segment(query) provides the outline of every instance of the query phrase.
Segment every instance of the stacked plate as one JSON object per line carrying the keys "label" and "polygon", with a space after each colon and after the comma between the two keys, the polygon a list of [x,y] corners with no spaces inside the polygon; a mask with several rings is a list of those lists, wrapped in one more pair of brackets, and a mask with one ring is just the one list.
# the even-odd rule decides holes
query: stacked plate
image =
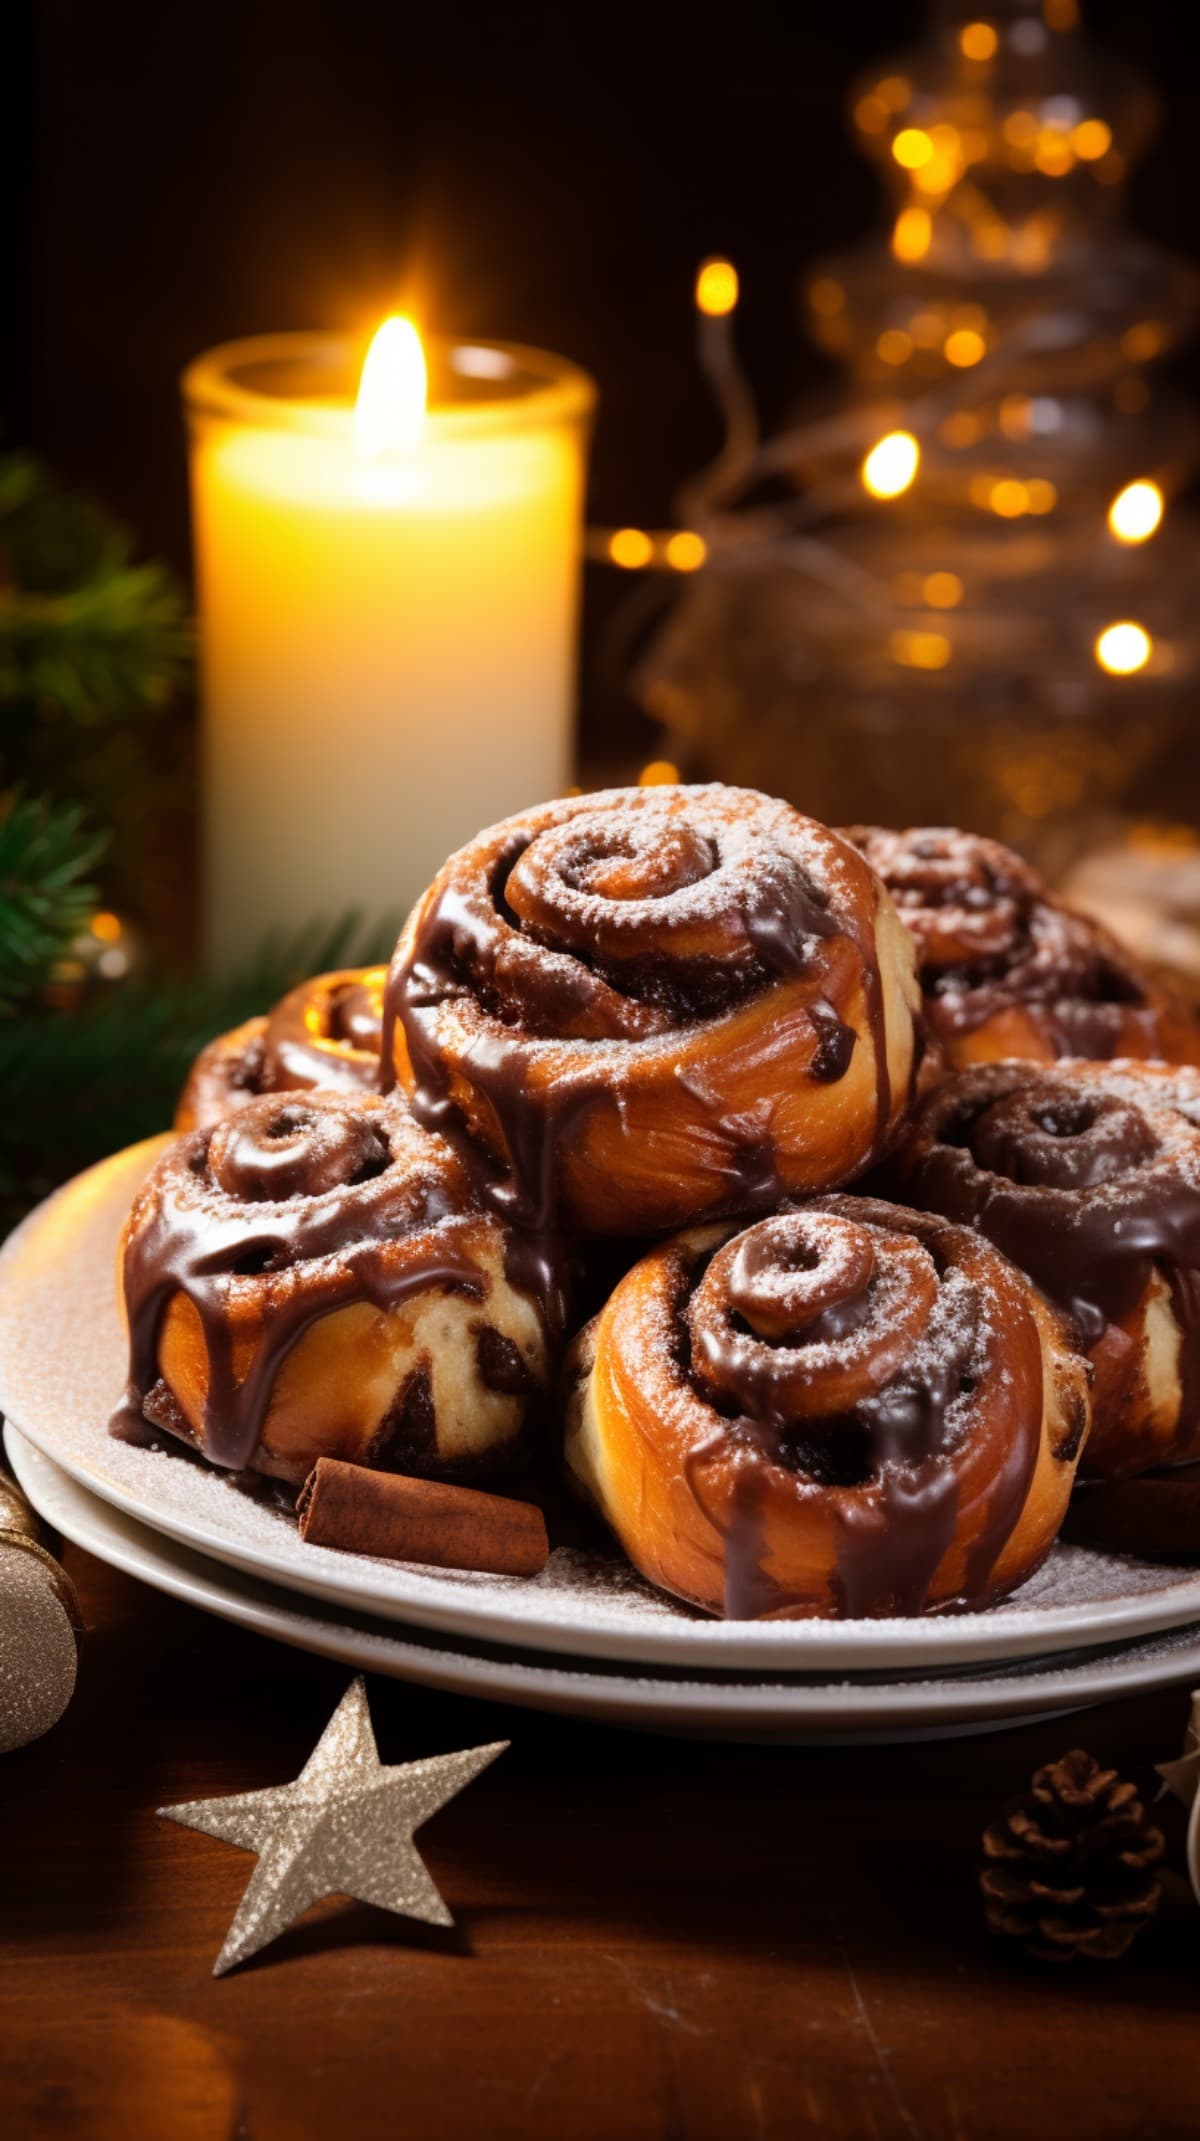
{"label": "stacked plate", "polygon": [[919,1621],[737,1623],[708,1621],[649,1590],[614,1549],[559,1548],[534,1582],[423,1569],[306,1546],[289,1516],[174,1448],[137,1449],[109,1438],[105,1424],[123,1380],[125,1347],[115,1288],[117,1236],[135,1190],[158,1148],[157,1141],[117,1156],[70,1184],[29,1219],[0,1254],[0,1392],[9,1458],[29,1498],[66,1537],[159,1588],[261,1632],[362,1668],[476,1695],[656,1730],[783,1740],[899,1736],[984,1730],[1200,1674],[1200,1573],[1060,1543],[1040,1573],[1006,1604],[985,1613]]}

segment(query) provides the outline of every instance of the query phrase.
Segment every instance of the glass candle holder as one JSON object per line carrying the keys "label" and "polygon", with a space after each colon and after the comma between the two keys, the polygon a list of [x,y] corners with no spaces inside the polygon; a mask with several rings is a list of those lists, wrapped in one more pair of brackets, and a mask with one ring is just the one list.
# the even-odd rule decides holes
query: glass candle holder
{"label": "glass candle holder", "polygon": [[353,421],[361,353],[344,340],[283,334],[224,346],[194,361],[182,379],[189,436],[203,699],[205,942],[210,965],[228,971],[270,933],[356,910],[369,920],[402,912],[453,849],[486,823],[564,788],[570,778],[584,472],[595,388],[585,374],[558,357],[509,344],[428,342],[428,408],[412,439],[379,453],[365,448]]}

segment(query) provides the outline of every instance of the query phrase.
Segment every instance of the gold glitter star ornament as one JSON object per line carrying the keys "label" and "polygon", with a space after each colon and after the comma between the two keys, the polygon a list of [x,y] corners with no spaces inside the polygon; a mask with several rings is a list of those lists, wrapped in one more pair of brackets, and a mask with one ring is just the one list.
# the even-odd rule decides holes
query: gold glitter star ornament
{"label": "gold glitter star ornament", "polygon": [[213,1969],[216,1976],[224,1974],[277,1938],[318,1899],[337,1893],[429,1924],[448,1925],[454,1922],[412,1842],[415,1831],[505,1750],[506,1741],[394,1767],[379,1762],[363,1678],[358,1676],[347,1691],[299,1777],[287,1785],[159,1809],[165,1818],[258,1854],[258,1862]]}

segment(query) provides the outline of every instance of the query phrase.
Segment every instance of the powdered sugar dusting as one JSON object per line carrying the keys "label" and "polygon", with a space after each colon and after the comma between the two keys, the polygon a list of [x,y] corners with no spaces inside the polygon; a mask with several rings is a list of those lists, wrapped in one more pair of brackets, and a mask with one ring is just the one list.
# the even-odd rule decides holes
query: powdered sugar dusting
{"label": "powdered sugar dusting", "polygon": [[985,1613],[919,1621],[738,1623],[708,1621],[649,1590],[616,1551],[559,1548],[542,1577],[528,1581],[411,1568],[305,1546],[289,1516],[244,1494],[226,1477],[168,1448],[139,1449],[111,1440],[103,1425],[125,1375],[125,1347],[115,1288],[115,1241],[136,1187],[159,1148],[154,1142],[116,1157],[70,1185],[20,1229],[0,1256],[0,1406],[35,1444],[95,1492],[153,1526],[293,1589],[324,1594],[346,1607],[530,1648],[668,1663],[693,1669],[806,1670],[930,1669],[983,1656],[999,1660],[1118,1638],[1200,1617],[1200,1576],[1195,1571],[1059,1543],[1039,1574],[1004,1604]]}
{"label": "powdered sugar dusting", "polygon": [[22,1484],[49,1520],[81,1545],[161,1588],[263,1633],[367,1670],[472,1694],[653,1729],[761,1739],[907,1737],[983,1729],[1194,1676],[1200,1671],[1200,1638],[1193,1627],[1068,1658],[904,1678],[821,1673],[804,1675],[663,1668],[655,1672],[616,1672],[602,1661],[543,1657],[442,1637],[434,1646],[353,1616],[323,1615],[287,1595],[215,1565],[121,1521],[18,1438],[9,1436],[9,1450]]}

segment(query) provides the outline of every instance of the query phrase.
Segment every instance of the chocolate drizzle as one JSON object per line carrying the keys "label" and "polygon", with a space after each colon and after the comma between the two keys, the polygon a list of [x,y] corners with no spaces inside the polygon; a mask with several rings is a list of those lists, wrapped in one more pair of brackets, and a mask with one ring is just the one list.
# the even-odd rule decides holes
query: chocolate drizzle
{"label": "chocolate drizzle", "polygon": [[1180,1427],[1172,1454],[1177,1463],[1189,1463],[1200,1454],[1200,1269],[1172,1265],[1169,1276],[1172,1307],[1181,1335],[1179,1363],[1180,1391],[1179,1419]]}
{"label": "chocolate drizzle", "polygon": [[805,1073],[815,1085],[845,1077],[859,1037],[821,987],[839,943],[853,942],[874,1058],[876,1098],[874,1129],[848,1159],[847,1174],[883,1149],[894,1111],[876,930],[877,886],[839,840],[783,806],[739,790],[697,789],[619,791],[576,799],[509,821],[451,859],[410,920],[391,970],[383,1002],[382,1082],[386,1090],[400,1067],[419,1121],[451,1138],[489,1201],[547,1265],[562,1265],[558,1231],[567,1216],[564,1171],[597,1121],[608,1119],[618,1143],[629,1100],[641,1079],[656,1078],[713,1113],[713,1129],[728,1154],[723,1191],[705,1211],[762,1209],[777,1197],[781,1178],[767,1130],[775,1067],[765,1073],[762,1113],[744,1126],[723,1109],[692,1044],[711,1030],[714,1061],[720,1057],[719,1021],[792,979],[813,977],[808,1016],[816,1041]]}
{"label": "chocolate drizzle", "polygon": [[[1105,930],[1056,899],[1036,872],[1015,853],[996,842],[951,828],[928,827],[897,832],[858,826],[849,834],[882,878],[917,945],[921,980],[931,1027],[953,1060],[959,1046],[997,1020],[1005,1041],[994,1053],[1101,1059],[1124,1056],[1196,1059],[1200,1033],[1183,1006],[1151,979]],[[1036,1045],[1014,1049],[1007,1023],[1020,1012]]]}
{"label": "chocolate drizzle", "polygon": [[206,1128],[262,1093],[319,1089],[349,1092],[369,1090],[378,1084],[382,1000],[386,968],[331,971],[301,984],[286,995],[268,1016],[257,1018],[209,1043],[196,1058],[177,1111],[177,1126]]}
{"label": "chocolate drizzle", "polygon": [[370,1090],[378,1079],[385,967],[335,971],[303,984],[284,997],[269,1017],[265,1041],[265,1076],[270,1080],[267,1090],[309,1089]]}
{"label": "chocolate drizzle", "polygon": [[[279,1370],[289,1352],[315,1321],[350,1303],[365,1302],[385,1312],[433,1288],[484,1298],[489,1283],[479,1261],[480,1234],[492,1225],[480,1212],[452,1152],[422,1135],[401,1102],[320,1092],[298,1098],[261,1097],[214,1128],[179,1139],[158,1164],[135,1203],[125,1244],[124,1277],[131,1352],[129,1387],[113,1421],[113,1432],[144,1440],[144,1405],[159,1378],[163,1319],[170,1301],[183,1296],[197,1317],[208,1367],[201,1446],[210,1461],[237,1472],[252,1467]],[[248,1361],[238,1337],[250,1327],[255,1341]]]}
{"label": "chocolate drizzle", "polygon": [[[1069,1065],[1056,1070],[1005,1062],[961,1074],[933,1093],[922,1106],[893,1172],[897,1185],[913,1202],[979,1229],[1072,1315],[1084,1346],[1094,1351],[1108,1328],[1130,1315],[1149,1286],[1157,1264],[1169,1273],[1200,1273],[1200,1131],[1170,1100],[1172,1079],[1148,1066]],[[1180,1377],[1189,1408],[1200,1391],[1200,1345],[1195,1316],[1185,1316]],[[1193,1107],[1200,1092],[1197,1074],[1180,1070],[1173,1083],[1190,1087]]]}
{"label": "chocolate drizzle", "polygon": [[842,1021],[832,1006],[823,1000],[818,1000],[809,1007],[808,1015],[817,1037],[817,1047],[809,1067],[809,1076],[818,1083],[836,1083],[846,1074],[858,1038],[854,1028]]}
{"label": "chocolate drizzle", "polygon": [[[822,1494],[835,1512],[837,1605],[845,1615],[920,1614],[960,1525],[961,1456],[981,1431],[994,1443],[986,1491],[973,1490],[964,1576],[953,1604],[978,1605],[991,1594],[995,1567],[1020,1518],[1037,1461],[1042,1419],[1041,1354],[1029,1311],[1010,1299],[1014,1280],[986,1249],[960,1230],[873,1200],[831,1197],[757,1223],[690,1268],[679,1260],[672,1313],[687,1338],[683,1362],[700,1399],[718,1423],[685,1454],[684,1473],[697,1504],[723,1534],[726,1615],[745,1618],[805,1609],[781,1589],[765,1564],[767,1504],[783,1472],[800,1498]],[[1022,1364],[1009,1376],[997,1369],[998,1335],[984,1310],[999,1308],[1013,1355]]]}

